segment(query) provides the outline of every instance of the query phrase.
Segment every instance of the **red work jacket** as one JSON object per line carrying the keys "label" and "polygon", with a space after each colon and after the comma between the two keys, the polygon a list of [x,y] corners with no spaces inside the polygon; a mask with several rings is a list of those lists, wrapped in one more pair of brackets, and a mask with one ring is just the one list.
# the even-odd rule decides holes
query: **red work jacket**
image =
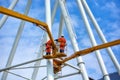
{"label": "red work jacket", "polygon": [[48,40],[46,44],[50,45],[51,46],[52,45],[52,41],[50,39],[49,42]]}
{"label": "red work jacket", "polygon": [[63,37],[62,37],[58,39],[58,42],[60,42],[60,49],[64,49],[66,45],[66,39]]}
{"label": "red work jacket", "polygon": [[47,44],[46,45],[46,52],[51,52],[51,46]]}
{"label": "red work jacket", "polygon": [[51,47],[52,43],[50,39],[49,41],[46,42],[46,52],[51,52]]}

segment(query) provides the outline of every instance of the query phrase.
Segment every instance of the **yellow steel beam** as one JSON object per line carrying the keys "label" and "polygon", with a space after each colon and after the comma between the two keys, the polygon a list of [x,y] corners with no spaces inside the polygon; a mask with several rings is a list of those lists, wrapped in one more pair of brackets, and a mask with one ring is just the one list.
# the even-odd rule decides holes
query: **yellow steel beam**
{"label": "yellow steel beam", "polygon": [[30,17],[19,13],[8,9],[1,6],[0,7],[0,13],[14,17],[20,19],[33,23],[40,27],[41,26],[45,28],[51,41],[52,41],[52,46],[54,50],[55,53],[57,49],[57,48],[54,42],[54,40],[51,33],[49,28],[47,24],[45,23]]}
{"label": "yellow steel beam", "polygon": [[63,63],[76,57],[85,55],[90,53],[96,50],[102,49],[105,48],[116,45],[120,44],[120,39],[110,42],[106,43],[96,46],[86,49],[79,51],[75,52],[74,54],[69,57],[65,58],[62,62]]}
{"label": "yellow steel beam", "polygon": [[40,21],[33,18],[27,16],[23,14],[21,14],[17,12],[10,10],[1,6],[0,7],[0,13],[14,17],[20,19],[33,23],[37,24],[35,25],[40,25],[44,27],[48,26],[47,25],[46,23]]}

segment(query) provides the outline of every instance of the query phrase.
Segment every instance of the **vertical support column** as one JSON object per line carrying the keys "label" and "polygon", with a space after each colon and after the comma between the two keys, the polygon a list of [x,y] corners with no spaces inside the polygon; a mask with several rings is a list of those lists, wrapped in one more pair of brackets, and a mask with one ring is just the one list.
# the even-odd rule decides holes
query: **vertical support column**
{"label": "vertical support column", "polygon": [[[54,19],[58,5],[58,1],[56,0],[55,3],[54,8],[52,12],[51,23],[53,26]],[[32,80],[36,80],[37,75],[39,68],[35,68],[32,75]],[[40,48],[40,52],[38,53],[37,58],[42,57],[43,53],[43,48],[44,47]],[[40,61],[39,61],[35,63],[35,66],[39,66],[40,65]],[[42,37],[46,40],[46,36]],[[44,41],[43,43],[45,43]]]}
{"label": "vertical support column", "polygon": [[[53,24],[54,20],[54,19],[58,5],[58,1],[56,0],[53,11],[52,11],[51,24]],[[32,75],[32,80],[36,80],[37,75],[39,68],[35,68]],[[40,48],[40,52],[38,53],[37,58],[42,57],[43,53],[43,48],[44,47]],[[39,66],[40,65],[40,61],[39,61],[35,63],[35,66]],[[46,36],[42,37],[46,40]],[[45,43],[44,41],[43,43]]]}
{"label": "vertical support column", "polygon": [[62,34],[63,26],[64,22],[63,15],[61,13],[61,16],[59,28],[58,39]]}
{"label": "vertical support column", "polygon": [[[84,8],[83,8],[81,0],[77,0],[78,6],[80,10],[82,17],[86,26],[88,33],[90,37],[90,39],[92,43],[93,46],[96,46],[97,44],[94,37],[93,33],[90,27],[90,25],[87,19],[87,17],[85,13]],[[99,51],[97,50],[96,52],[95,50],[97,58],[100,65],[100,67],[104,76],[104,80],[110,80],[109,75],[108,77],[108,73],[106,69],[103,61]]]}
{"label": "vertical support column", "polygon": [[[6,21],[8,17],[7,15],[4,15],[0,21],[0,28],[2,28],[2,27]],[[11,4],[8,9],[11,9],[12,10],[15,6],[19,0],[14,0]]]}
{"label": "vertical support column", "polygon": [[[51,13],[50,0],[45,0],[46,14],[46,23],[48,24],[50,31],[51,29]],[[54,60],[50,59],[48,60],[47,61],[47,80],[54,80],[53,66],[53,61]],[[48,38],[47,36],[47,40],[48,42]]]}
{"label": "vertical support column", "polygon": [[[58,38],[61,37],[61,36],[63,33],[62,34],[64,22],[64,19],[62,13],[60,16],[60,22],[59,27]],[[64,5],[65,5],[66,0],[63,1]],[[57,0],[57,1],[58,1],[59,0]]]}
{"label": "vertical support column", "polygon": [[[8,61],[6,65],[6,67],[7,67],[11,66],[15,53],[20,39],[22,33],[25,23],[25,21],[21,21],[20,26],[19,28],[14,42],[9,56]],[[27,7],[26,5],[25,13],[23,14],[27,15],[29,11],[31,3],[31,0],[28,0]],[[2,76],[2,79],[0,80],[6,80],[7,78],[8,73],[6,72],[4,72]]]}
{"label": "vertical support column", "polygon": [[[73,32],[72,27],[70,22],[69,17],[64,5],[64,0],[59,0],[59,4],[62,12],[62,14],[64,18],[66,25],[70,38],[71,42],[75,52],[78,51],[79,51],[78,45]],[[82,57],[77,57],[78,65],[80,68],[82,72],[82,76],[84,80],[89,80],[85,67],[84,63],[82,59]]]}
{"label": "vertical support column", "polygon": [[54,19],[58,6],[58,0],[56,0],[55,3],[52,13],[52,15],[51,20],[53,26]]}
{"label": "vertical support column", "polygon": [[[87,0],[82,0],[82,2],[87,12],[90,17],[91,21],[92,19],[93,24],[95,27],[103,43],[107,43],[107,41],[101,29],[100,28],[100,27],[97,22],[89,7],[86,1]],[[111,58],[111,59],[113,62],[115,66],[118,71],[118,72],[120,76],[120,67],[119,63],[114,55],[114,54],[111,48],[109,48],[111,47],[107,48],[107,50],[109,54],[109,55]]]}
{"label": "vertical support column", "polygon": [[[36,80],[37,75],[39,70],[39,68],[34,68],[34,71],[33,71],[31,80]],[[42,46],[39,50],[39,52],[37,54],[37,59],[40,58],[42,58],[44,51],[43,53],[44,47]],[[36,62],[35,62],[34,66],[40,66],[41,60]],[[44,44],[44,41],[43,42]]]}

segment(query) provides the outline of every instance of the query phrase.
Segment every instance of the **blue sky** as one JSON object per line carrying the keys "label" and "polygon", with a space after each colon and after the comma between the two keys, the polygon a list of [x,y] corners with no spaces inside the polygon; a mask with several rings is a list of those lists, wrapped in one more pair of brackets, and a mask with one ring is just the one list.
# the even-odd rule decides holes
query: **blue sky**
{"label": "blue sky", "polygon": [[[120,1],[118,0],[86,0],[96,19],[107,40],[108,41],[112,41],[118,39],[120,39],[120,5]],[[17,48],[15,56],[12,65],[20,63],[31,60],[36,58],[38,50],[39,50],[40,46],[43,43],[41,42],[42,36],[44,31],[40,29],[31,23],[27,22],[26,23],[23,32],[21,36],[21,39]],[[8,19],[0,30],[0,69],[5,67],[8,58],[19,26],[21,20],[11,17],[8,18]],[[75,0],[66,0],[66,7],[68,10],[70,18],[71,16],[71,21],[74,31],[75,32],[77,41],[80,49],[84,49],[92,46],[86,29],[79,10]],[[82,57],[86,67],[88,75],[93,78],[97,79],[102,77],[102,74],[94,52],[93,53],[86,55]],[[31,17],[38,19],[44,22],[45,22],[45,4],[44,0],[33,0],[32,3],[30,11],[28,15]],[[109,74],[110,73],[115,72],[117,71],[112,62],[105,48],[100,51],[106,67]],[[56,39],[58,35],[58,28],[60,20],[60,13],[61,11],[59,6],[58,8],[52,28],[52,33],[54,38]],[[65,24],[64,27],[63,33],[67,40],[67,51],[66,51],[68,56],[72,54],[73,54],[73,49],[70,40]],[[25,0],[19,0],[19,1],[14,9],[14,10],[23,14],[26,5],[28,0],[24,1]],[[33,69],[28,69],[24,70],[13,70],[12,72],[22,75],[28,78],[31,78],[31,76]],[[116,46],[112,47],[112,49],[119,63],[120,63],[120,53],[119,55],[120,49],[120,44]],[[89,21],[95,37],[97,43],[100,44],[102,43],[94,27],[89,18],[88,19]],[[46,68],[41,68],[37,77],[37,80],[39,80],[46,76]],[[8,8],[11,3],[14,0],[0,0],[0,6],[4,6],[4,7]],[[58,80],[69,80],[67,79],[74,80],[79,80],[81,79],[81,75],[77,75],[67,78],[63,78]],[[63,71],[62,74],[66,74],[68,73],[75,72],[76,71],[68,67],[64,67],[62,71]],[[22,80],[22,78],[17,77],[13,75],[9,74],[8,79],[9,80]],[[71,60],[67,62],[77,67],[76,58],[72,60]],[[51,0],[51,9],[53,9],[54,4],[55,0]],[[47,62],[43,59],[42,63],[43,65]],[[0,19],[1,19],[3,15],[1,13],[0,15]],[[33,66],[33,64],[28,64],[30,65],[25,65],[28,66]],[[2,73],[1,72],[0,75],[0,79],[2,75]]]}

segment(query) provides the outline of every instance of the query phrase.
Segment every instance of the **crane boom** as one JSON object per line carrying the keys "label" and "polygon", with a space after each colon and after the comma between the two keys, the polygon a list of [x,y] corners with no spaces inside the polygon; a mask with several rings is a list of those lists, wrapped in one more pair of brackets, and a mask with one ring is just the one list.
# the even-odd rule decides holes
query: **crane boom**
{"label": "crane boom", "polygon": [[96,46],[82,50],[76,52],[70,56],[64,59],[62,62],[63,63],[76,57],[85,55],[90,53],[96,50],[102,49],[105,48],[116,45],[120,44],[120,39],[110,42],[106,43]]}
{"label": "crane boom", "polygon": [[17,12],[11,10],[3,7],[1,5],[0,7],[0,13],[14,17],[20,19],[33,23],[40,27],[41,26],[46,29],[46,33],[47,32],[49,37],[52,42],[52,46],[55,52],[57,51],[57,48],[54,42],[54,40],[51,33],[49,28],[47,24],[43,22],[36,19],[30,17],[23,14],[21,14]]}
{"label": "crane boom", "polygon": [[[40,27],[41,26],[45,28],[46,29],[46,33],[47,32],[49,37],[52,42],[52,46],[55,52],[57,51],[57,48],[54,42],[54,40],[51,33],[47,24],[43,22],[30,17],[19,13],[8,9],[0,6],[0,13],[14,17],[20,19],[33,23]],[[63,63],[76,57],[88,54],[91,52],[93,52],[93,51],[105,48],[116,45],[120,44],[120,39],[110,42],[106,43],[96,46],[90,48],[75,52],[74,54],[69,57],[65,58],[62,62]]]}

